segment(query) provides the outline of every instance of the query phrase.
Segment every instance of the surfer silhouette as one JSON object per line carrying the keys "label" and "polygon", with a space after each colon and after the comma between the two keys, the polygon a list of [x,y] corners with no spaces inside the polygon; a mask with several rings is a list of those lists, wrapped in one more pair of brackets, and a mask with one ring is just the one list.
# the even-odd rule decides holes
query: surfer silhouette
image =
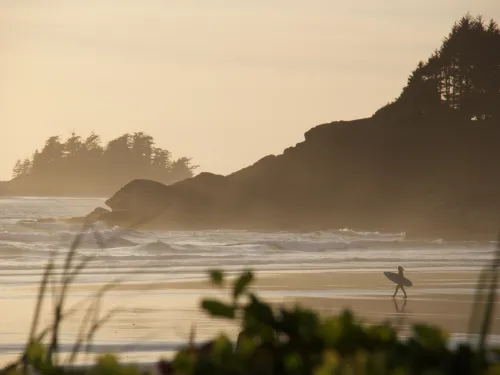
{"label": "surfer silhouette", "polygon": [[[403,285],[398,283],[397,285],[394,293],[393,296],[394,298],[397,294],[399,289],[400,289],[400,287],[404,294],[404,298],[407,298],[407,295]],[[404,277],[403,273],[404,269],[402,266],[398,266],[398,272],[399,276]]]}
{"label": "surfer silhouette", "polygon": [[396,288],[394,293],[392,297],[395,298],[400,288],[402,290],[404,294],[404,298],[407,298],[407,294],[404,287],[406,286],[410,287],[413,285],[411,281],[406,278],[403,273],[404,269],[402,266],[398,266],[398,273],[390,272],[384,272],[384,275],[390,280],[396,284]]}

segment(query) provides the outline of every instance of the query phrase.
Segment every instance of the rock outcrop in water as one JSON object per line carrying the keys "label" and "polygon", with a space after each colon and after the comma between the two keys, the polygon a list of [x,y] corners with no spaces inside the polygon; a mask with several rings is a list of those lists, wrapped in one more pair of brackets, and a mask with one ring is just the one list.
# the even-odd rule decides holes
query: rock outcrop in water
{"label": "rock outcrop in water", "polygon": [[102,216],[111,212],[104,208],[98,207],[90,213],[85,216],[81,217],[59,218],[41,218],[34,220],[21,220],[17,222],[17,224],[28,227],[36,227],[37,224],[59,223],[74,224],[82,224],[80,225],[88,224],[92,224],[101,220]]}

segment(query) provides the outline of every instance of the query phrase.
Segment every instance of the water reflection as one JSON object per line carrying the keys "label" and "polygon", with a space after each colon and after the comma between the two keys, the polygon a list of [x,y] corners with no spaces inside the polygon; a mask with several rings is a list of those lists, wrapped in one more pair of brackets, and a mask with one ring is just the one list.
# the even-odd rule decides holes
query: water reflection
{"label": "water reflection", "polygon": [[394,321],[393,326],[399,331],[401,331],[405,329],[408,325],[408,315],[410,315],[406,312],[407,300],[408,299],[405,299],[403,301],[401,305],[396,299],[392,299],[394,304],[395,312],[394,317]]}

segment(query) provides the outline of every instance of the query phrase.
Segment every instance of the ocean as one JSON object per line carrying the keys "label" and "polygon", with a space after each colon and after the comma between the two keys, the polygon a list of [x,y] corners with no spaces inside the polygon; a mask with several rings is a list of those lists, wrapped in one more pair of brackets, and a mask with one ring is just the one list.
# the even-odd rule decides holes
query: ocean
{"label": "ocean", "polygon": [[[117,228],[107,228],[97,225],[95,229],[109,242],[109,248],[99,249],[92,232],[86,234],[79,249],[79,253],[96,257],[83,274],[81,282],[98,283],[109,281],[111,275],[140,280],[152,280],[156,281],[204,277],[208,268],[221,268],[228,271],[250,268],[263,272],[284,272],[306,270],[391,270],[402,264],[408,270],[427,269],[466,270],[477,270],[493,258],[493,243],[430,241],[406,241],[403,233],[384,233],[358,232],[347,229],[301,233],[276,232],[266,233],[227,230],[146,232]],[[66,218],[85,215],[98,206],[104,206],[104,199],[60,198],[2,198],[0,202],[0,268],[9,270],[8,276],[0,276],[1,285],[38,283],[40,273],[52,253],[64,254],[82,228],[80,224],[52,223],[18,223],[22,220],[34,220],[42,218]]]}
{"label": "ocean", "polygon": [[[86,233],[78,249],[78,256],[93,256],[78,279],[79,288],[70,295],[74,299],[85,296],[85,286],[97,286],[115,280],[137,284],[177,282],[206,279],[207,269],[219,268],[231,273],[250,268],[260,274],[324,273],[377,274],[403,265],[411,277],[423,272],[435,274],[444,273],[475,274],[493,258],[494,243],[485,242],[448,242],[437,238],[433,241],[405,240],[405,233],[383,233],[361,232],[343,228],[305,233],[236,231],[232,230],[188,231],[141,231],[118,228],[107,228],[99,224]],[[22,221],[44,218],[66,218],[85,215],[97,207],[104,207],[105,199],[87,198],[21,198],[0,198],[0,298],[4,305],[15,304],[17,310],[0,324],[0,353],[7,353],[6,358],[20,351],[25,341],[38,284],[44,268],[52,255],[57,260],[56,273],[60,273],[64,257],[76,235],[82,230],[81,225],[58,222],[39,223]],[[143,288],[115,294],[111,301],[135,308],[135,313],[129,313],[127,319],[115,322],[103,337],[98,338],[95,348],[110,350],[135,343],[135,358],[152,358],[161,349],[170,350],[188,337],[188,325],[197,320],[199,315],[186,318],[197,305],[193,298],[204,294]],[[369,295],[373,297],[392,294],[391,287],[371,291],[367,288],[357,290],[336,285],[335,288],[322,287],[317,290],[265,290],[268,296],[321,298],[329,295],[344,296]],[[420,289],[421,294],[437,293],[447,294],[454,279],[447,279],[431,292]],[[454,286],[453,293],[472,295],[475,287],[471,284],[460,287]],[[180,321],[184,321],[183,333],[180,338],[171,334]],[[107,248],[98,247],[93,230],[108,242]],[[69,343],[77,329],[70,327],[67,338]],[[146,342],[141,338],[144,331],[150,335]],[[161,329],[170,330],[170,335],[159,334]],[[140,314],[141,309],[151,314]],[[155,320],[158,324],[146,325]],[[143,351],[150,354],[144,357]]]}

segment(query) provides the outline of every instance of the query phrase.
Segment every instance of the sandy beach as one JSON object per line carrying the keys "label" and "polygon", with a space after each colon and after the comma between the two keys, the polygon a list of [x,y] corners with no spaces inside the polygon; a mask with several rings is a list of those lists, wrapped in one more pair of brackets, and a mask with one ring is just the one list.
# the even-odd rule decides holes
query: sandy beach
{"label": "sandy beach", "polygon": [[[368,324],[390,320],[405,336],[413,323],[424,322],[438,325],[447,330],[454,340],[464,340],[469,332],[469,318],[473,303],[478,274],[471,272],[445,272],[427,271],[409,272],[405,275],[414,282],[413,288],[407,288],[408,300],[404,300],[401,293],[396,299],[392,299],[393,285],[380,272],[347,270],[339,272],[304,272],[276,274],[257,274],[257,279],[252,288],[265,299],[277,305],[289,305],[297,303],[315,309],[325,316],[334,315],[346,308],[351,309]],[[122,360],[129,362],[150,362],[162,356],[168,357],[188,340],[190,331],[194,326],[196,333],[196,341],[201,342],[222,331],[234,337],[238,333],[237,325],[225,320],[209,319],[199,308],[199,301],[206,296],[226,298],[228,289],[215,289],[207,281],[195,280],[178,282],[126,282],[115,286],[103,299],[101,316],[116,308],[116,313],[97,333],[88,357],[79,357],[82,362],[90,359],[97,353],[117,352]],[[2,364],[14,358],[21,349],[29,330],[37,288],[23,286],[4,289],[2,295],[3,306],[9,306],[4,312],[0,328],[2,346],[0,360]],[[70,352],[76,337],[84,311],[83,309],[66,320],[62,333],[63,343],[62,352]],[[83,299],[97,289],[97,285],[77,284],[72,287],[68,302],[68,307]],[[497,341],[497,336],[500,332],[500,314],[495,313],[492,341]],[[42,325],[48,324],[52,305],[46,302]]]}
{"label": "sandy beach", "polygon": [[[406,289],[409,297],[405,300],[401,291],[393,299],[394,285],[378,272],[371,272],[350,270],[337,272],[302,272],[273,275],[266,274],[258,276],[253,288],[268,300],[280,305],[299,304],[309,307],[326,315],[334,315],[345,309],[351,309],[360,317],[368,323],[376,323],[388,320],[400,326],[403,330],[415,323],[422,322],[438,325],[452,334],[468,334],[470,314],[474,305],[478,274],[469,272],[444,272],[420,271],[409,276],[415,285]],[[191,282],[153,283],[122,285],[118,289],[144,291],[161,290],[198,291],[201,295],[216,290],[208,282],[192,281]],[[495,334],[500,334],[500,314],[496,314],[493,330]]]}

